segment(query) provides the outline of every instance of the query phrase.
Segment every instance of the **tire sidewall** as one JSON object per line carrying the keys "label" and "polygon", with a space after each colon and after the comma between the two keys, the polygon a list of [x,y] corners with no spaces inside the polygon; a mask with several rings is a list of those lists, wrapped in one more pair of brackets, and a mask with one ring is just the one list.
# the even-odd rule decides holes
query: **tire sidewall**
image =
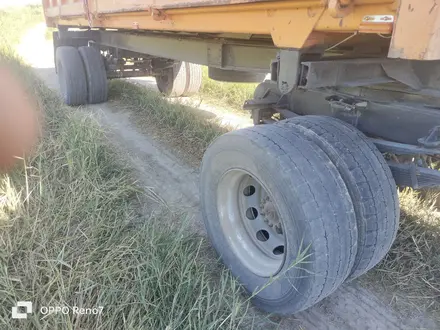
{"label": "tire sidewall", "polygon": [[[294,173],[280,173],[275,155],[269,155],[247,139],[239,139],[235,137],[232,144],[225,138],[218,142],[217,147],[208,149],[203,161],[203,166],[209,167],[209,175],[202,173],[201,183],[202,187],[202,209],[208,233],[214,248],[218,251],[222,251],[221,258],[226,265],[245,287],[248,292],[253,293],[256,288],[260,289],[268,284],[268,286],[252,298],[256,305],[262,305],[264,309],[272,308],[277,305],[281,307],[286,304],[302,306],[307,299],[307,295],[315,275],[313,268],[313,246],[309,240],[311,236],[306,234],[312,229],[303,221],[282,221],[286,239],[284,263],[278,274],[279,278],[273,279],[256,275],[241,263],[227,243],[227,239],[220,224],[217,205],[217,187],[224,174],[229,170],[234,168],[243,170],[249,173],[260,182],[275,204],[281,219],[306,219],[302,209],[298,202],[297,191],[292,189]],[[292,267],[296,260],[299,249],[303,250],[310,245],[308,263],[303,264]],[[269,157],[276,161],[266,161]],[[295,297],[294,302],[291,297]]]}
{"label": "tire sidewall", "polygon": [[106,102],[108,98],[108,87],[107,74],[106,69],[105,62],[99,50],[89,46],[85,47],[80,47],[79,50],[84,66],[87,79],[88,103],[93,104],[99,103]]}
{"label": "tire sidewall", "polygon": [[175,62],[172,67],[166,69],[162,75],[157,77],[156,80],[157,86],[160,92],[166,96],[173,97],[180,97],[184,93],[186,85],[186,67],[185,62]]}
{"label": "tire sidewall", "polygon": [[87,82],[86,75],[80,53],[76,48],[69,46],[63,46],[56,49],[56,59],[57,67],[61,69],[58,75],[58,79],[60,87],[60,91],[65,103],[70,106],[79,106],[87,103]]}
{"label": "tire sidewall", "polygon": [[56,58],[56,63],[58,79],[60,90],[61,96],[62,94],[63,99],[67,100],[67,95],[66,76],[65,78],[66,72],[64,66],[64,65],[59,57]]}

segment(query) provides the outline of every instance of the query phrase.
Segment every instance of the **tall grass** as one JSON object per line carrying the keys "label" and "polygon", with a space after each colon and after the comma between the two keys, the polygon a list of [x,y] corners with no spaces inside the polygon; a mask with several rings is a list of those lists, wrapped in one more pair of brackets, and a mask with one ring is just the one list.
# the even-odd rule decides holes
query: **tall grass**
{"label": "tall grass", "polygon": [[[237,329],[245,326],[248,304],[242,297],[240,288],[230,274],[215,262],[202,257],[208,248],[205,240],[192,233],[191,228],[180,216],[167,212],[141,213],[139,203],[148,197],[138,188],[130,170],[107,143],[102,129],[91,116],[86,116],[63,105],[57,95],[51,91],[9,51],[1,51],[0,63],[6,65],[19,76],[30,97],[34,98],[44,116],[43,136],[35,153],[28,156],[12,173],[0,175],[0,329],[210,329]],[[101,315],[52,314],[45,316],[40,313],[40,308],[47,306],[81,307],[85,308],[104,307]],[[11,320],[11,309],[18,300],[34,302],[34,313],[25,320]],[[3,47],[8,48],[14,41],[3,42]],[[11,24],[10,29],[22,28]]]}
{"label": "tall grass", "polygon": [[406,189],[400,192],[401,213],[400,226],[396,240],[388,254],[370,275],[370,279],[382,284],[387,293],[392,297],[393,302],[419,312],[430,312],[440,324],[440,213],[436,206],[438,194],[426,194],[423,198],[421,194],[410,189]]}
{"label": "tall grass", "polygon": [[255,89],[258,84],[254,83],[237,83],[221,82],[210,79],[208,75],[208,67],[203,67],[202,75],[203,79],[200,95],[208,101],[208,102],[229,107],[237,111],[241,111],[248,115],[250,112],[242,110],[243,105],[246,100],[252,99]]}
{"label": "tall grass", "polygon": [[109,87],[109,92],[111,100],[119,102],[117,106],[128,110],[132,113],[134,121],[140,129],[146,128],[148,130],[155,126],[162,140],[171,143],[176,147],[183,150],[181,157],[198,167],[198,162],[202,157],[204,152],[211,142],[217,137],[231,130],[233,128],[222,125],[215,120],[202,115],[200,111],[192,107],[178,102],[172,103],[160,94],[152,90],[121,80],[111,80]]}

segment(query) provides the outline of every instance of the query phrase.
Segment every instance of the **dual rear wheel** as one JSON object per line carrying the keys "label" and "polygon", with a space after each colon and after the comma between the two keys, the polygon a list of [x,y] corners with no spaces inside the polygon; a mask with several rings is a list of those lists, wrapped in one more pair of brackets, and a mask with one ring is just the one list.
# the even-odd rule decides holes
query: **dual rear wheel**
{"label": "dual rear wheel", "polygon": [[[99,50],[92,47],[81,47],[77,48],[69,46],[61,46],[56,49],[55,55],[56,57],[56,65],[60,89],[61,94],[66,104],[72,106],[82,105],[87,103],[92,104],[106,102],[108,98],[108,90],[107,75],[104,60]],[[200,65],[186,62],[176,62],[172,67],[165,69],[160,76],[156,76],[156,80],[159,91],[165,95],[171,97],[190,96],[196,94],[200,89],[202,82],[202,70]]]}
{"label": "dual rear wheel", "polygon": [[106,102],[108,98],[108,87],[106,70],[104,61],[99,50],[92,47],[81,47],[77,48],[69,46],[61,46],[56,49],[56,65],[60,89],[61,94],[65,103],[71,106],[76,106],[89,103],[92,104]]}
{"label": "dual rear wheel", "polygon": [[232,132],[219,137],[206,152],[202,163],[201,182],[202,212],[210,240],[224,262],[252,295],[254,303],[262,309],[272,313],[289,314],[301,311],[315,304],[333,292],[345,281],[353,279],[368,271],[382,259],[389,249],[396,235],[399,213],[396,187],[388,166],[380,153],[360,131],[338,120],[328,117],[304,116],[270,125],[262,125]]}
{"label": "dual rear wheel", "polygon": [[200,65],[187,62],[175,62],[172,67],[165,69],[162,74],[156,77],[157,86],[160,92],[166,96],[171,97],[188,97],[198,93],[202,83],[202,69]]}

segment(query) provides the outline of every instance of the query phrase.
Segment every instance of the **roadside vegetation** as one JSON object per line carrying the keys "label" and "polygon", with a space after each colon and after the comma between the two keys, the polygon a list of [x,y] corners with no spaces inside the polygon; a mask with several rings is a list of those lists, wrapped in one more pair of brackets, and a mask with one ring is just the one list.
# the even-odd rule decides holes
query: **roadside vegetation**
{"label": "roadside vegetation", "polygon": [[439,192],[428,191],[423,194],[406,188],[400,192],[401,213],[400,226],[396,240],[387,256],[374,270],[366,275],[366,279],[373,285],[382,284],[381,288],[375,287],[376,292],[382,289],[392,298],[392,303],[405,308],[410,313],[415,310],[421,312],[428,311],[440,325],[440,213],[438,207]]}
{"label": "roadside vegetation", "polygon": [[[27,8],[0,14],[3,36],[0,43],[0,64],[8,67],[21,79],[30,97],[34,98],[44,118],[42,139],[34,153],[21,161],[14,171],[0,176],[0,329],[56,329],[60,327],[80,329],[227,329],[250,328],[244,323],[253,321],[248,315],[248,303],[242,298],[240,286],[220,264],[206,259],[207,241],[193,234],[182,217],[167,210],[146,214],[140,212],[140,203],[148,200],[149,196],[138,188],[130,170],[106,142],[105,134],[93,118],[63,105],[59,97],[34,75],[31,69],[22,64],[12,50],[26,28],[41,20],[41,9]],[[88,308],[103,306],[103,314],[78,316],[59,314],[44,317],[38,312],[41,306],[76,306]],[[34,313],[25,320],[11,320],[11,307],[22,300],[34,302]],[[173,219],[176,226],[170,225],[169,219]],[[204,139],[212,139],[211,132]]]}
{"label": "roadside vegetation", "polygon": [[198,167],[204,152],[211,142],[217,137],[231,130],[233,127],[222,126],[216,119],[212,119],[208,112],[206,116],[199,110],[185,104],[178,102],[171,102],[157,92],[139,85],[133,84],[125,80],[112,80],[109,85],[109,92],[110,98],[113,102],[117,102],[117,108],[123,108],[130,111],[133,117],[133,122],[142,130],[151,134],[151,129],[155,129],[155,134],[161,137],[160,141],[165,141],[170,145],[177,148],[181,152],[180,156],[193,165]]}
{"label": "roadside vegetation", "polygon": [[47,27],[45,31],[45,39],[48,40],[53,40],[53,32],[57,30],[54,28]]}

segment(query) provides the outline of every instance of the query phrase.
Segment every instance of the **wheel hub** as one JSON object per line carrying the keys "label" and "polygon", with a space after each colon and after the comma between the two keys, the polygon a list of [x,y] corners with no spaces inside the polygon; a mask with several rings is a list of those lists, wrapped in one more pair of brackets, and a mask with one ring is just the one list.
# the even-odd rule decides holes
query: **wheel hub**
{"label": "wheel hub", "polygon": [[282,220],[279,214],[276,203],[260,182],[250,174],[240,169],[234,169],[226,173],[220,181],[218,188],[218,201],[219,217],[222,228],[232,250],[245,266],[257,275],[267,277],[274,276],[281,269],[284,262],[286,241],[282,225]]}
{"label": "wheel hub", "polygon": [[269,225],[269,227],[274,228],[277,233],[282,235],[283,233],[280,220],[274,204],[271,201],[269,196],[267,196],[261,201],[260,206],[261,210],[260,214],[264,217],[263,221]]}

